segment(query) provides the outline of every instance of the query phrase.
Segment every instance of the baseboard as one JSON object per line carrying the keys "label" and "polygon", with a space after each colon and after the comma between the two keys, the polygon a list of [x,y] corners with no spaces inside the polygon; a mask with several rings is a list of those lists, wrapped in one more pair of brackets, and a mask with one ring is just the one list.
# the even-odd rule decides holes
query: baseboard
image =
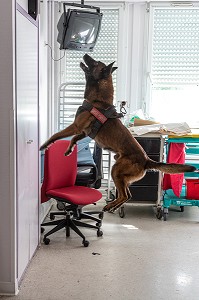
{"label": "baseboard", "polygon": [[0,282],[0,295],[12,296],[17,295],[19,291],[18,288],[18,283],[16,282]]}

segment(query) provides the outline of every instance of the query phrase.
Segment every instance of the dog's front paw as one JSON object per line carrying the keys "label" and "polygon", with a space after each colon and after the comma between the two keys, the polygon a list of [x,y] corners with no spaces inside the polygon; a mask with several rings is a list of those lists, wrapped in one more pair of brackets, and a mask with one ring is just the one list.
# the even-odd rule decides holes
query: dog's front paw
{"label": "dog's front paw", "polygon": [[40,147],[39,149],[40,151],[48,149],[53,143],[45,143],[41,146]]}
{"label": "dog's front paw", "polygon": [[44,145],[40,146],[39,150],[41,151],[46,149],[47,147],[47,145],[46,144],[42,144]]}
{"label": "dog's front paw", "polygon": [[74,144],[73,146],[69,146],[69,147],[66,151],[64,155],[67,156],[68,156],[72,153],[75,146]]}
{"label": "dog's front paw", "polygon": [[68,149],[64,154],[65,156],[69,156],[72,152],[72,151]]}

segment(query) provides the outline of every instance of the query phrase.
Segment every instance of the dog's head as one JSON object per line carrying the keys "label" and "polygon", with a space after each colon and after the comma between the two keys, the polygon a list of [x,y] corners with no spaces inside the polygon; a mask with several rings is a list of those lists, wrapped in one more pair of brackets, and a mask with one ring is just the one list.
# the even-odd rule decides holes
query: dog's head
{"label": "dog's head", "polygon": [[117,67],[113,67],[114,62],[113,62],[107,66],[103,63],[95,60],[87,54],[86,53],[83,57],[85,64],[81,62],[80,65],[81,68],[84,72],[87,80],[91,79],[95,81],[106,79],[117,69]]}

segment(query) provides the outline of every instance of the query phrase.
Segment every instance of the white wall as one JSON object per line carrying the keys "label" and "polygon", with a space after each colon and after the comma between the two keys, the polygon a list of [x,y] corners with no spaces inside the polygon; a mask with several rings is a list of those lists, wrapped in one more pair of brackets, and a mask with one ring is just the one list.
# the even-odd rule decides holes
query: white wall
{"label": "white wall", "polygon": [[[46,45],[48,38],[49,33],[48,30],[49,26],[48,17],[48,6],[47,1],[40,2],[39,29],[39,36],[40,34],[39,41],[39,104],[40,110],[39,108],[40,120],[40,136],[39,140],[40,145],[48,138],[51,133],[50,130],[51,126],[49,126],[49,102],[51,98],[51,90],[49,82],[49,72],[48,53],[49,49]],[[52,204],[51,200],[47,202],[40,205],[40,217],[41,223]],[[41,162],[40,164],[40,175],[41,173]],[[41,177],[40,180],[41,182]]]}
{"label": "white wall", "polygon": [[39,91],[40,105],[40,142],[41,144],[47,139],[48,135],[48,97],[49,92],[48,73],[48,46],[47,48],[46,43],[48,40],[48,26],[47,3],[48,2],[44,1],[40,3],[39,29],[40,33],[39,42],[39,53],[40,51],[39,58],[39,75],[40,87]]}

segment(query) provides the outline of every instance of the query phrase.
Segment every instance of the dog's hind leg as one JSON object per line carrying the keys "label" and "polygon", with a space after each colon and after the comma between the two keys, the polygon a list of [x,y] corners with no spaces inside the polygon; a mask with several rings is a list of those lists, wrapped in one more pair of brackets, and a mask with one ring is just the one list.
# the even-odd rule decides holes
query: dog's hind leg
{"label": "dog's hind leg", "polygon": [[77,141],[78,141],[84,138],[84,137],[87,135],[83,132],[79,134],[74,136],[71,140],[68,148],[65,153],[65,156],[67,156],[71,154],[73,150],[75,145],[76,145]]}
{"label": "dog's hind leg", "polygon": [[115,181],[114,180],[116,188],[118,192],[118,196],[117,199],[107,204],[103,209],[103,211],[109,211],[113,212],[126,202],[128,201],[129,197],[128,198],[127,187],[127,183],[126,185],[124,181],[119,182]]}
{"label": "dog's hind leg", "polygon": [[119,208],[119,207],[129,199],[129,195],[128,187],[129,183],[128,178],[130,176],[125,176],[125,175],[121,173],[118,167],[118,165],[117,163],[113,166],[112,171],[112,177],[116,188],[118,193],[118,195],[117,199],[107,204],[103,209],[103,211],[112,211],[112,212]]}
{"label": "dog's hind leg", "polygon": [[52,143],[59,139],[60,139],[64,138],[69,137],[75,134],[79,134],[81,133],[80,129],[79,131],[77,127],[74,123],[72,124],[66,128],[61,131],[57,133],[56,133],[49,138],[40,148],[40,150],[42,150],[46,148]]}
{"label": "dog's hind leg", "polygon": [[126,202],[130,199],[131,199],[132,196],[130,191],[129,188],[130,187],[127,187],[128,199],[127,197],[126,201],[118,203],[117,205],[113,207],[110,211],[113,212],[119,208]]}
{"label": "dog's hind leg", "polygon": [[112,168],[112,177],[115,184],[116,190],[117,188],[118,195],[117,199],[109,203],[104,207],[104,211],[114,211],[117,209],[131,198],[131,194],[129,188],[129,184],[139,180],[144,176],[146,172],[143,168],[143,166],[138,163],[133,163],[132,165],[132,161],[126,158],[121,156],[116,162],[114,166]]}

